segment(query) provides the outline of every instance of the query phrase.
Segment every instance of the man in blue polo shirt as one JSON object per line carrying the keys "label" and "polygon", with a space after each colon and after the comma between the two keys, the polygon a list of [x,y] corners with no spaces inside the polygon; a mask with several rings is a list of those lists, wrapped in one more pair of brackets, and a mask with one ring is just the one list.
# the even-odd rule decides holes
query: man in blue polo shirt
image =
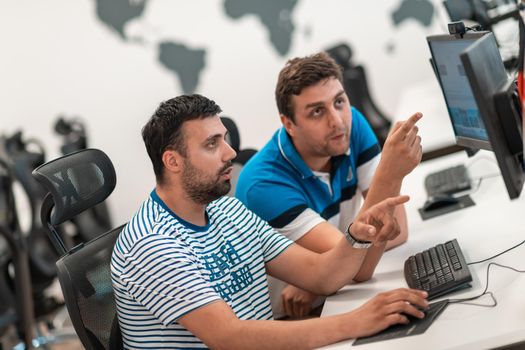
{"label": "man in blue polo shirt", "polygon": [[[325,52],[314,55],[290,60],[280,72],[276,89],[276,101],[283,127],[279,129],[262,149],[242,170],[236,188],[236,195],[247,207],[269,223],[282,234],[308,249],[317,252],[325,252],[333,247],[361,208],[366,208],[388,197],[399,195],[402,180],[421,160],[421,146],[416,123],[422,116],[418,112],[404,122],[396,123],[386,142],[382,153],[376,137],[362,114],[352,106],[343,88],[341,68]],[[270,277],[270,293],[275,317],[304,317],[324,300],[315,295]],[[407,238],[406,216],[403,206],[398,206],[395,214],[401,228],[401,234],[394,240],[380,246],[371,247],[354,278],[355,282],[370,279],[384,250],[403,243]]]}

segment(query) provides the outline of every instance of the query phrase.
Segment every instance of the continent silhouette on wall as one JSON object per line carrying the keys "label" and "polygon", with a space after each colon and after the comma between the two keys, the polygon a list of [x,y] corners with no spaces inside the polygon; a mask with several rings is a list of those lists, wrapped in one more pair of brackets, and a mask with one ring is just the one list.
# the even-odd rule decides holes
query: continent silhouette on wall
{"label": "continent silhouette on wall", "polygon": [[281,57],[286,55],[290,49],[292,37],[295,28],[292,19],[292,13],[298,1],[294,0],[224,0],[225,13],[233,19],[237,19],[250,14],[257,16],[269,33],[270,41]]}

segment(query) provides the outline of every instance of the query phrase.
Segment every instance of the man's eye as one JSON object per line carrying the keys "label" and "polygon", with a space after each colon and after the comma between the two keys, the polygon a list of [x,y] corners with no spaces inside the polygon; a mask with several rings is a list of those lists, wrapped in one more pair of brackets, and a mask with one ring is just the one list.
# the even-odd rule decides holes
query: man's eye
{"label": "man's eye", "polygon": [[322,108],[316,108],[312,110],[311,115],[311,116],[316,117],[318,117],[322,115]]}

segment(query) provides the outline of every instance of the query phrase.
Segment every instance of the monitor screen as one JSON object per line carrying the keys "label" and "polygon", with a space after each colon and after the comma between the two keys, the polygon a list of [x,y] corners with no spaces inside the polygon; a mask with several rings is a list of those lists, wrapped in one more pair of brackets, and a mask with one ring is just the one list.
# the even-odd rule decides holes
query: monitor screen
{"label": "monitor screen", "polygon": [[458,145],[474,149],[481,149],[492,150],[488,135],[462,63],[460,59],[460,54],[480,37],[488,32],[481,32],[473,34],[465,34],[463,38],[452,35],[445,35],[431,36],[427,38],[431,50],[433,65],[443,92],[452,126],[456,137],[456,141]]}
{"label": "monitor screen", "polygon": [[468,81],[471,87],[495,155],[510,198],[516,198],[520,195],[525,179],[525,175],[523,167],[523,146],[521,124],[521,112],[519,103],[516,96],[516,86],[513,80],[508,78],[493,34],[491,33],[477,40],[460,54],[460,59],[464,66]]}

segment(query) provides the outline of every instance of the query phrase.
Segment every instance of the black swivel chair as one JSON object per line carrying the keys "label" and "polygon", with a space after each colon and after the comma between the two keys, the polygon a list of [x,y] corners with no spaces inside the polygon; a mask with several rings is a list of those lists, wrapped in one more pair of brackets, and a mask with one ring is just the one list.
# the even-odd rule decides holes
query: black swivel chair
{"label": "black swivel chair", "polygon": [[119,227],[101,235],[86,244],[82,243],[69,250],[56,230],[57,226],[100,203],[110,195],[116,184],[116,176],[112,163],[104,152],[94,149],[85,149],[59,158],[46,163],[34,170],[33,175],[44,187],[49,192],[44,199],[41,216],[43,224],[48,230],[49,238],[61,256],[57,262],[58,277],[64,296],[67,308],[74,327],[85,349],[122,349],[122,342],[111,281],[110,264],[114,244],[123,227]]}
{"label": "black swivel chair", "polygon": [[233,166],[232,178],[231,183],[232,185],[229,194],[227,195],[234,196],[235,192],[235,189],[238,177],[242,168],[257,152],[257,150],[248,148],[249,149],[240,149],[240,135],[236,124],[231,118],[223,116],[221,120],[223,124],[228,131],[227,140],[230,145],[237,153],[236,157],[232,160]]}
{"label": "black swivel chair", "polygon": [[19,223],[25,217],[29,217],[30,226],[24,234],[27,244],[33,296],[35,307],[35,316],[38,317],[47,315],[54,311],[59,306],[55,300],[46,296],[45,291],[54,281],[56,277],[55,263],[58,258],[52,247],[38,218],[43,199],[46,193],[39,183],[31,176],[31,172],[45,161],[45,153],[42,145],[38,140],[24,138],[22,132],[17,132],[10,136],[0,136],[0,159],[4,161],[9,169],[13,182],[19,184],[22,190],[20,194],[24,196],[29,204],[28,211],[23,213],[15,212]]}
{"label": "black swivel chair", "polygon": [[[32,288],[30,274],[27,244],[19,228],[15,211],[15,201],[12,189],[12,178],[7,164],[0,159],[0,237],[2,238],[0,252],[0,333],[6,330],[8,325],[15,324],[18,334],[24,345],[25,349],[33,348],[34,325],[33,300],[31,293]],[[9,272],[11,265],[13,269],[14,275]]]}
{"label": "black swivel chair", "polygon": [[[76,243],[87,242],[103,233],[108,231],[113,227],[107,206],[105,202],[101,203],[83,212],[72,219],[73,227],[76,231],[74,236]],[[62,144],[60,148],[63,155],[64,155],[88,148],[88,140],[86,128],[83,121],[79,118],[68,118],[60,116],[55,123],[54,128],[55,132],[62,138]]]}

